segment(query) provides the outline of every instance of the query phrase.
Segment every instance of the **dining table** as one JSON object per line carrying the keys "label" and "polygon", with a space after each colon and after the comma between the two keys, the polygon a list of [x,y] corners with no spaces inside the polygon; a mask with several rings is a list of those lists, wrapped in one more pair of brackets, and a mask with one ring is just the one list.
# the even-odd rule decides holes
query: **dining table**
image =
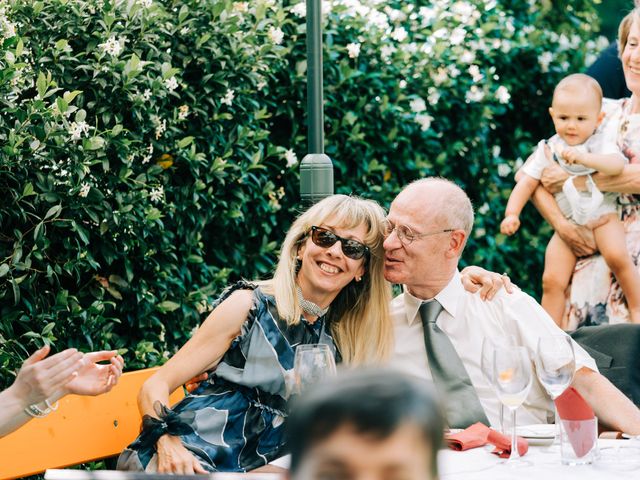
{"label": "dining table", "polygon": [[456,451],[448,449],[441,450],[438,455],[439,476],[440,480],[567,480],[640,480],[640,440],[630,440],[598,439],[598,457],[591,465],[562,465],[559,445],[539,446],[530,445],[527,453],[521,458],[530,464],[520,467],[511,467],[504,464],[505,460],[491,453],[491,447],[481,447],[463,451]]}

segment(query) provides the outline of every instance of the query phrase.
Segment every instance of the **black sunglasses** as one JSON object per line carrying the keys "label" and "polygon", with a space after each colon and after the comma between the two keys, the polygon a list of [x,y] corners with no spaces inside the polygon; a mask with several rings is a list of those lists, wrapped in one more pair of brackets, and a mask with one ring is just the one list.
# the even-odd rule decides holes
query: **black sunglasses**
{"label": "black sunglasses", "polygon": [[334,245],[337,241],[340,241],[342,251],[345,256],[354,260],[358,260],[369,254],[369,248],[365,245],[355,240],[343,238],[339,236],[327,229],[316,226],[311,226],[311,239],[315,245],[325,248],[329,248]]}

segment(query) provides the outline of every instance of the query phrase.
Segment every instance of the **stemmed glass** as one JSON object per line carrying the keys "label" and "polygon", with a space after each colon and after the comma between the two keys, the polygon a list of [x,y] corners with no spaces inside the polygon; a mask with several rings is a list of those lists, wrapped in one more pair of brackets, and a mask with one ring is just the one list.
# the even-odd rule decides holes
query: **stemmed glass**
{"label": "stemmed glass", "polygon": [[516,424],[516,410],[525,400],[531,387],[532,379],[531,362],[526,347],[507,347],[494,350],[494,374],[496,391],[501,402],[512,412],[512,424],[511,455],[505,464],[509,466],[519,466],[530,465],[530,463],[521,459],[517,446]]}
{"label": "stemmed glass", "polygon": [[549,395],[554,402],[554,406],[556,429],[554,444],[559,442],[559,418],[555,401],[569,386],[572,382],[575,370],[575,354],[571,338],[565,334],[539,337],[538,342],[535,360],[536,372],[538,379]]}
{"label": "stemmed glass", "polygon": [[[514,335],[507,335],[503,337],[485,337],[482,342],[481,359],[480,367],[483,374],[491,386],[495,389],[495,385],[493,357],[496,350],[505,347],[516,346]],[[504,405],[500,403],[499,420],[500,431],[505,434],[504,417]]]}
{"label": "stemmed glass", "polygon": [[310,386],[316,383],[325,377],[336,373],[336,367],[333,354],[328,345],[320,344],[302,344],[297,346],[294,361],[294,371],[295,387],[296,393],[300,393]]}

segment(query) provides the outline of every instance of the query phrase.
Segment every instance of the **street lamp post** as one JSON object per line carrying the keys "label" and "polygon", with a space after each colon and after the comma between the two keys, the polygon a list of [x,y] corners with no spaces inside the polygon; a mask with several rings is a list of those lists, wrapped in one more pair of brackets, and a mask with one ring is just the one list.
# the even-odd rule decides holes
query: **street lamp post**
{"label": "street lamp post", "polygon": [[322,47],[322,21],[321,0],[306,0],[307,12],[307,103],[308,125],[308,153],[302,160],[300,167],[300,191],[302,202],[308,205],[316,202],[329,195],[333,194],[333,165],[331,160],[324,152],[323,115],[323,70]]}

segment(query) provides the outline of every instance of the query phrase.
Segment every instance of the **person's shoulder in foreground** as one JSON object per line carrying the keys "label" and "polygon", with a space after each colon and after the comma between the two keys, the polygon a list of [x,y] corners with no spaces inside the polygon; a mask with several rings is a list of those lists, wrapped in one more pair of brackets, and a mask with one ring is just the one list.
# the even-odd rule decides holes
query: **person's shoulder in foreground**
{"label": "person's shoulder in foreground", "polygon": [[439,408],[428,385],[390,369],[361,369],[342,373],[337,377],[321,383],[301,397],[293,406],[288,425],[288,439],[291,451],[291,468],[289,474],[290,480],[341,479],[376,479],[402,478],[409,480],[437,479],[436,454],[442,443],[443,423]]}

